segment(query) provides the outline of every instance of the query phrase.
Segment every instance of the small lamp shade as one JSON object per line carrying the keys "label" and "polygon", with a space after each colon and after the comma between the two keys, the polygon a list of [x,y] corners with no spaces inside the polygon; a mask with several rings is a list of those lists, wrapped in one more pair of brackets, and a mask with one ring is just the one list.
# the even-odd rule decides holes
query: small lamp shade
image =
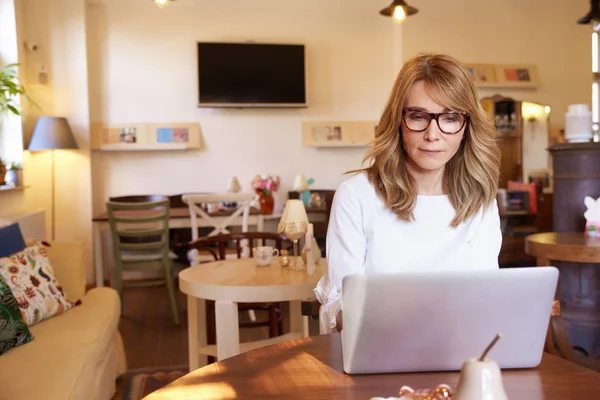
{"label": "small lamp shade", "polygon": [[306,177],[302,174],[297,174],[295,178],[294,185],[294,190],[298,192],[303,192],[309,189],[309,185]]}
{"label": "small lamp shade", "polygon": [[241,191],[241,186],[239,181],[237,177],[235,176],[233,176],[229,181],[228,188],[228,192],[235,193],[237,193]]}
{"label": "small lamp shade", "polygon": [[288,199],[284,208],[283,214],[278,225],[277,233],[282,233],[293,240],[297,240],[301,238],[306,234],[308,227],[308,218],[304,204],[300,199]]}
{"label": "small lamp shade", "polygon": [[580,24],[589,24],[593,21],[600,21],[600,0],[591,0],[590,3],[590,11],[584,16],[577,21]]}
{"label": "small lamp shade", "polygon": [[68,122],[65,117],[52,117],[44,116],[38,118],[28,148],[29,151],[37,151],[59,149],[78,149],[78,147]]}
{"label": "small lamp shade", "polygon": [[381,10],[380,14],[384,16],[388,16],[396,18],[396,8],[401,7],[404,12],[404,17],[413,15],[418,13],[418,9],[415,8],[409,5],[403,0],[393,0],[393,2],[387,7]]}

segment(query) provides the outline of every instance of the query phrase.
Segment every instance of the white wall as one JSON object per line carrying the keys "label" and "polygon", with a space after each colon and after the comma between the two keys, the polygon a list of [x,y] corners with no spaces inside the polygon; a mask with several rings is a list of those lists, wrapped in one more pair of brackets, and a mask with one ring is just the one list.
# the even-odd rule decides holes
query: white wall
{"label": "white wall", "polygon": [[[89,141],[89,118],[85,15],[85,0],[22,0],[16,14],[20,23],[19,45],[23,48],[25,42],[38,44],[38,51],[24,51],[20,61],[24,64],[28,88],[32,97],[40,104],[41,110],[25,107],[24,133],[28,139],[39,115],[63,116],[67,118],[80,149],[76,151],[56,151],[55,156],[56,197],[55,202],[57,240],[79,240],[84,242],[87,262],[90,266],[88,276],[91,276],[91,175]],[[24,179],[29,188],[25,190],[25,203],[28,210],[41,208],[46,210],[48,233],[50,238],[52,202],[51,191],[51,158],[49,152],[24,153]],[[47,73],[47,83],[38,79],[41,65]]]}
{"label": "white wall", "polygon": [[[343,172],[360,167],[365,149],[319,150],[301,147],[301,122],[311,120],[377,120],[387,96],[394,74],[393,24],[380,16],[367,0],[326,1],[316,0],[299,2],[275,0],[244,2],[229,0],[181,0],[159,10],[151,1],[107,1],[90,6],[88,17],[91,95],[91,117],[94,122],[197,122],[201,124],[207,149],[203,151],[135,153],[93,153],[95,211],[102,209],[107,196],[131,193],[172,193],[225,190],[228,179],[236,174],[245,190],[256,173],[280,174],[285,186],[279,194],[284,199],[296,173],[301,172],[316,179],[315,187],[326,188],[336,187],[341,181]],[[309,109],[241,110],[197,109],[196,41],[244,41],[248,40],[260,42],[301,43],[306,44]]]}

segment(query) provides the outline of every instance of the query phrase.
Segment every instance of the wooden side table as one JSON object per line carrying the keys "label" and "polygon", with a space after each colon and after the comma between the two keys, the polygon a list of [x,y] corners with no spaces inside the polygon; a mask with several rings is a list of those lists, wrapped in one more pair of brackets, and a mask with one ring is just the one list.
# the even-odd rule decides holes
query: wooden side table
{"label": "wooden side table", "polygon": [[[287,340],[308,336],[308,321],[302,321],[300,301],[314,296],[313,290],[326,270],[326,260],[322,258],[314,273],[310,276],[304,271],[298,271],[281,267],[276,257],[268,267],[257,267],[253,258],[228,260],[205,263],[183,270],[179,275],[179,289],[188,296],[188,330],[190,371],[200,367],[200,354],[215,356],[220,360],[257,348]],[[290,315],[292,332],[278,337],[255,342],[240,343],[238,321],[238,303],[283,302],[290,301]],[[206,345],[204,318],[204,300],[215,300],[217,345]]]}
{"label": "wooden side table", "polygon": [[[552,318],[546,343],[547,350],[577,363],[589,365],[588,360],[575,352],[569,339],[563,318],[576,325],[581,321],[587,326],[593,325],[594,331],[600,341],[600,300],[600,285],[595,288],[596,282],[585,282],[590,276],[585,277],[580,274],[575,278],[579,280],[578,292],[566,299],[557,287],[557,296],[566,306]],[[535,257],[539,266],[546,266],[551,265],[551,261],[561,261],[577,263],[593,263],[598,267],[593,276],[600,276],[600,238],[587,237],[583,232],[552,232],[531,235],[526,238],[525,245],[526,253]],[[560,281],[564,281],[567,276],[563,268]],[[598,368],[595,362],[593,368]],[[573,276],[568,276],[569,281]]]}

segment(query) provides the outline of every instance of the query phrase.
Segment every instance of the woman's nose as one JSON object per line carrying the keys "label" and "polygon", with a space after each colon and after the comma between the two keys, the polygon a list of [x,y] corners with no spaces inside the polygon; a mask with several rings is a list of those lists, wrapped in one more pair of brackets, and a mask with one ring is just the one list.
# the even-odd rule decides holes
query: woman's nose
{"label": "woman's nose", "polygon": [[433,118],[425,132],[424,136],[425,140],[430,141],[435,141],[440,139],[442,134],[438,127],[437,123]]}

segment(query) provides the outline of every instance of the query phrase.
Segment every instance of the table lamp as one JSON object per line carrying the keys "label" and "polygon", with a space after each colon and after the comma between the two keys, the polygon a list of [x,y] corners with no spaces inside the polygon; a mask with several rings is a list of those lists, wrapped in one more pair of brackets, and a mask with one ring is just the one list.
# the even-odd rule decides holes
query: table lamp
{"label": "table lamp", "polygon": [[293,241],[294,255],[293,259],[294,259],[293,267],[298,266],[298,239],[299,239],[305,236],[308,229],[308,218],[304,204],[300,199],[290,199],[286,202],[282,216],[278,225],[277,232],[285,235]]}
{"label": "table lamp", "polygon": [[28,151],[40,151],[51,150],[51,185],[52,207],[51,211],[52,223],[52,240],[55,240],[55,159],[54,150],[61,149],[78,149],[78,147],[68,122],[65,117],[57,117],[43,116],[38,118],[28,146]]}

